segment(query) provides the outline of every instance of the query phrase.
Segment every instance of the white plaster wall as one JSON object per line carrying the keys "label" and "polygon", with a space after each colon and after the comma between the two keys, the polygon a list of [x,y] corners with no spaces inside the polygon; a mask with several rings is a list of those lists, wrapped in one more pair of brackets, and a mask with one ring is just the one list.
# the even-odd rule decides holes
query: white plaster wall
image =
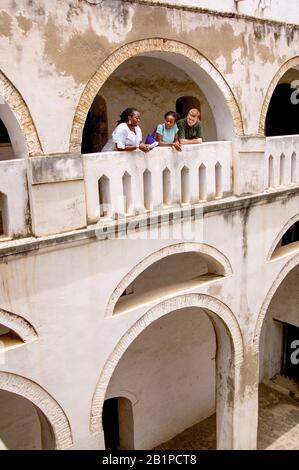
{"label": "white plaster wall", "polygon": [[185,6],[205,8],[222,12],[229,12],[245,14],[259,18],[272,19],[278,21],[298,24],[299,20],[299,6],[297,0],[289,0],[286,9],[284,0],[206,0],[157,0],[157,2]]}
{"label": "white plaster wall", "polygon": [[146,57],[137,57],[130,59],[120,66],[117,69],[106,82],[100,91],[100,95],[104,97],[107,104],[108,125],[109,137],[116,125],[118,119],[121,112],[128,107],[135,107],[141,112],[141,127],[143,132],[144,140],[148,133],[152,133],[158,124],[164,122],[164,116],[165,112],[172,110],[176,111],[176,100],[183,96],[192,96],[198,99],[201,105],[201,120],[203,131],[203,137],[205,141],[210,141],[217,140],[217,133],[214,118],[208,102],[202,91],[184,71],[163,60]]}
{"label": "white plaster wall", "polygon": [[286,4],[284,0],[239,0],[238,11],[242,13],[254,16],[261,18],[272,19],[283,22],[299,24],[299,5],[297,0],[288,0],[286,9]]}
{"label": "white plaster wall", "polygon": [[115,371],[108,388],[107,397],[111,395],[116,396],[121,390],[127,390],[135,396],[137,401],[133,408],[135,449],[149,449],[173,437],[180,432],[214,413],[215,409],[215,364],[216,346],[215,335],[212,324],[206,315],[198,309],[183,309],[172,313],[162,319],[158,320],[136,339],[129,350],[124,354]]}

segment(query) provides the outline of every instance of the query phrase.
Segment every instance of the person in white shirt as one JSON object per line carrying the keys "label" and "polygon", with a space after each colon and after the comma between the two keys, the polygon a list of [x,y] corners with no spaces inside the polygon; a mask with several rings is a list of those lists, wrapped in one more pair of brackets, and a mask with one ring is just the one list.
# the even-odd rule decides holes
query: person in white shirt
{"label": "person in white shirt", "polygon": [[127,108],[120,114],[120,119],[117,126],[112,133],[112,137],[106,144],[103,148],[102,152],[112,151],[116,150],[121,151],[132,151],[138,149],[142,150],[143,152],[147,152],[150,150],[148,145],[144,144],[142,141],[142,132],[139,126],[140,120],[140,114],[138,110],[134,108]]}

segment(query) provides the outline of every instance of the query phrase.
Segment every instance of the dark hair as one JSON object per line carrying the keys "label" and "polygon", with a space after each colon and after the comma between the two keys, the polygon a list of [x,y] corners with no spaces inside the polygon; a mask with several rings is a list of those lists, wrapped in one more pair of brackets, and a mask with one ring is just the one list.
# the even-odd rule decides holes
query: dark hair
{"label": "dark hair", "polygon": [[129,116],[130,116],[136,112],[138,112],[139,111],[135,108],[131,107],[130,108],[126,108],[120,115],[120,119],[116,122],[118,123],[116,124],[125,123],[128,121]]}
{"label": "dark hair", "polygon": [[165,120],[168,116],[172,116],[175,120],[176,122],[180,119],[180,115],[177,113],[173,111],[167,111],[169,112],[165,113],[164,118]]}

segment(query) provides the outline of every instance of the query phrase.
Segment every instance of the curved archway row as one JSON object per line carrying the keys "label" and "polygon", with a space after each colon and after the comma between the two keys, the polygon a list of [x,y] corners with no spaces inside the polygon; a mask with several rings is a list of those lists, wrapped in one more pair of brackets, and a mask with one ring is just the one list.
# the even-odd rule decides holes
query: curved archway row
{"label": "curved archway row", "polygon": [[[70,151],[80,151],[81,147],[82,135],[84,126],[88,112],[97,94],[104,83],[120,64],[134,56],[151,54],[154,57],[162,57],[161,54],[164,54],[163,58],[166,60],[172,56],[180,59],[183,63],[185,70],[192,76],[198,69],[201,70],[201,88],[207,95],[213,106],[219,108],[216,117],[216,126],[220,133],[224,122],[229,121],[233,124],[229,130],[230,133],[234,132],[239,135],[244,135],[242,116],[237,101],[231,89],[223,77],[213,64],[195,49],[192,47],[177,41],[160,38],[152,38],[138,41],[124,45],[111,54],[102,64],[96,73],[88,82],[82,94],[74,117],[70,140]],[[219,105],[219,100],[224,104],[223,109]]]}
{"label": "curved archway row", "polygon": [[39,155],[43,153],[41,145],[35,126],[28,108],[21,95],[5,75],[0,70],[0,100],[4,100],[3,105],[7,104],[7,109],[4,110],[3,121],[9,132],[13,143],[12,132],[9,131],[15,128],[13,120],[16,119],[20,128],[21,137],[25,139],[29,155]]}
{"label": "curved archway row", "polygon": [[34,382],[24,377],[12,373],[4,372],[0,372],[0,390],[4,390],[26,398],[42,411],[48,420],[53,430],[56,442],[56,448],[60,450],[69,448],[73,443],[72,433],[68,419],[66,415],[60,406],[44,389]]}
{"label": "curved archway row", "polygon": [[[220,360],[224,366],[230,368],[229,374],[233,382],[232,397],[232,403],[227,404],[221,403],[224,408],[228,405],[228,413],[232,414],[228,419],[230,422],[229,427],[231,435],[229,445],[234,446],[234,442],[235,431],[232,431],[236,416],[233,416],[237,409],[238,395],[238,379],[240,366],[243,360],[243,341],[239,325],[235,317],[229,308],[220,301],[207,295],[201,294],[188,294],[186,295],[178,296],[160,303],[151,309],[132,326],[122,337],[108,359],[102,371],[93,397],[90,422],[90,431],[94,434],[98,434],[102,432],[102,412],[107,389],[113,373],[123,355],[137,337],[151,324],[156,320],[164,316],[173,311],[191,307],[198,307],[206,312],[209,311],[213,319],[220,322],[217,328],[219,332],[223,328],[230,339],[231,357],[229,358],[227,347],[222,341],[220,349],[223,352]],[[224,442],[220,442],[220,447],[225,444]],[[222,377],[225,372],[222,368]]]}

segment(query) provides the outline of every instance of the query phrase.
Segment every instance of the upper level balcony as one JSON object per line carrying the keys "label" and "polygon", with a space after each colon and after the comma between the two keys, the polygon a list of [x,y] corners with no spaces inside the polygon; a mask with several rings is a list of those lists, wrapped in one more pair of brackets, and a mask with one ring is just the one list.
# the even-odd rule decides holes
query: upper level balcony
{"label": "upper level balcony", "polygon": [[[68,232],[73,220],[69,219],[68,210],[82,219],[81,228],[95,224],[106,225],[119,223],[124,220],[144,214],[173,212],[178,209],[214,205],[227,200],[239,200],[255,195],[278,192],[299,186],[299,135],[262,138],[240,138],[233,142],[226,141],[210,142],[197,145],[184,145],[181,153],[170,147],[158,147],[145,154],[141,151],[125,152],[108,152],[65,156],[32,157],[27,162],[23,159],[0,161],[1,222],[2,240],[30,236],[30,228],[28,224],[29,202],[30,196],[33,215],[41,214],[43,225],[41,233],[33,228],[33,235],[37,236]],[[78,183],[83,186],[85,197],[80,199],[71,185]],[[64,182],[64,194],[58,192],[58,182]],[[28,195],[27,178],[30,183]],[[49,208],[51,206],[51,216],[49,219]]]}
{"label": "upper level balcony", "polygon": [[182,153],[168,147],[156,148],[146,154],[140,151],[96,153],[83,155],[87,218],[89,224],[116,218],[133,216],[151,211],[170,210],[174,207],[200,204],[205,205],[211,201],[222,200],[228,197],[279,191],[299,184],[298,162],[299,136],[290,136],[249,139],[243,138],[237,143],[223,141],[183,146]]}

